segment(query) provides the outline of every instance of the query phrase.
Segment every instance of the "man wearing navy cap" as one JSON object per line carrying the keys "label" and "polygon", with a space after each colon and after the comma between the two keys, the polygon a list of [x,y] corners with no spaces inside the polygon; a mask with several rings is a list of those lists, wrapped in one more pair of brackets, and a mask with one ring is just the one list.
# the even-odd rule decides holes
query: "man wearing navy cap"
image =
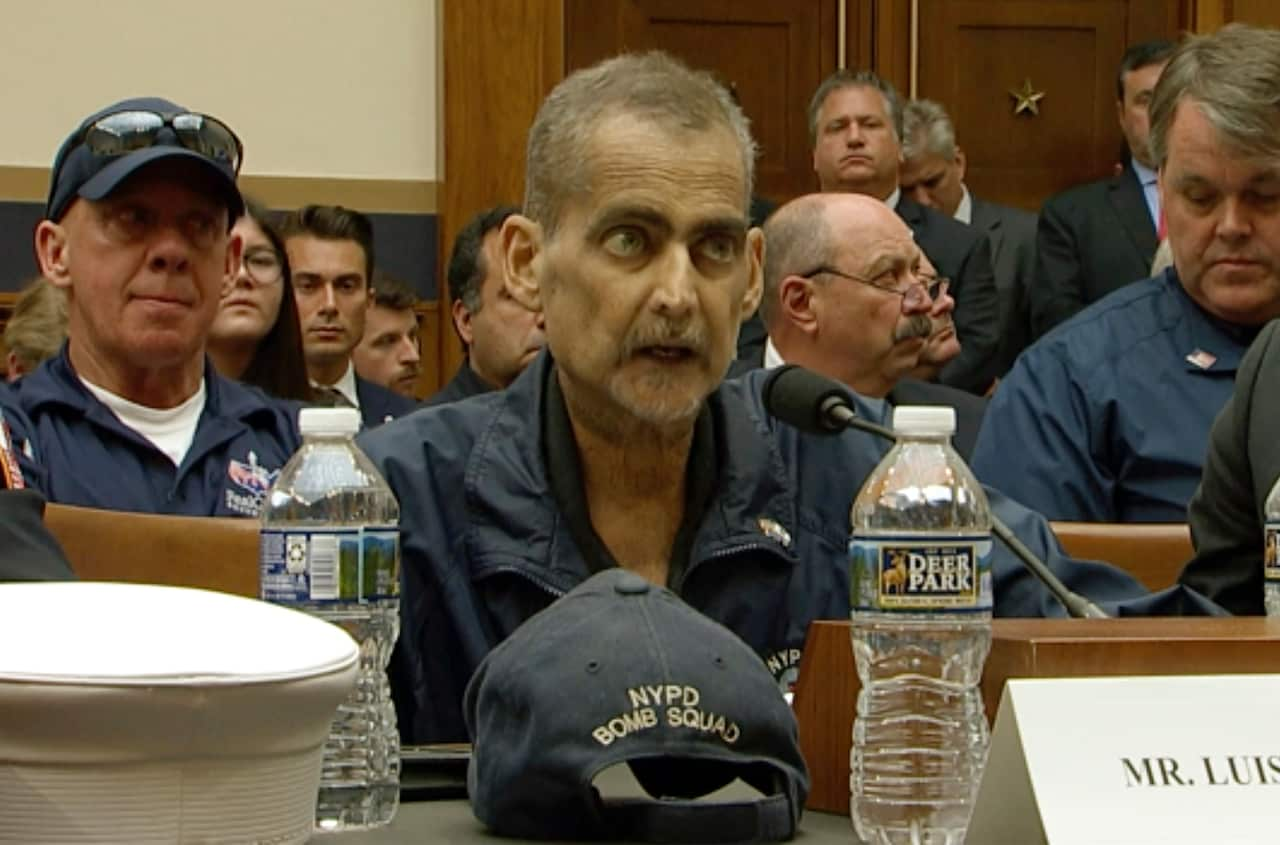
{"label": "man wearing navy cap", "polygon": [[43,276],[68,294],[68,341],[61,353],[24,379],[17,397],[32,426],[29,433],[44,470],[43,490],[52,501],[104,508],[195,515],[256,515],[263,492],[299,442],[292,415],[258,392],[218,377],[205,358],[205,340],[218,308],[221,289],[240,262],[242,243],[229,229],[244,207],[235,183],[242,156],[241,142],[224,123],[159,98],[120,101],[86,118],[61,145],[54,162],[45,217],[35,228],[35,247]]}

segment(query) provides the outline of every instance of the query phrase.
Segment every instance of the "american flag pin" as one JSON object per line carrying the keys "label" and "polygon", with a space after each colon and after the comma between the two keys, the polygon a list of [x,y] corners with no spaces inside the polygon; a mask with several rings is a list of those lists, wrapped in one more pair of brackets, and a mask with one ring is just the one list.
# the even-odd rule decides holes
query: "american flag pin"
{"label": "american flag pin", "polygon": [[1207,370],[1213,366],[1217,359],[1215,355],[1197,348],[1186,356],[1186,360],[1193,365],[1203,370]]}

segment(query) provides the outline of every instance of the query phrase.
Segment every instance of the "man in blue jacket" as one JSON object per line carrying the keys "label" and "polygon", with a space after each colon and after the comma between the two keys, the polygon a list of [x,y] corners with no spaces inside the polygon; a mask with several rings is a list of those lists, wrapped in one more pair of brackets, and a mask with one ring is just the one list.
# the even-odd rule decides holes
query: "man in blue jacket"
{"label": "man in blue jacket", "polygon": [[1280,86],[1280,32],[1235,26],[1182,41],[1159,78],[1150,107],[1152,159],[1159,169],[1159,187],[1175,265],[1156,277],[1122,287],[1080,312],[1028,349],[997,391],[984,418],[972,462],[977,477],[1054,520],[1113,522],[1183,522],[1200,478],[1214,418],[1228,401],[1242,358],[1264,323],[1280,314],[1280,116],[1273,94]]}
{"label": "man in blue jacket", "polygon": [[[508,289],[518,302],[544,316],[548,348],[508,389],[421,411],[362,436],[361,444],[380,467],[402,503],[403,582],[401,638],[391,669],[402,736],[411,743],[465,739],[460,703],[466,683],[485,654],[531,615],[597,571],[618,565],[675,590],[694,607],[728,626],[763,657],[782,685],[793,677],[810,620],[848,616],[847,547],[849,502],[887,447],[859,432],[829,439],[805,435],[768,417],[760,400],[763,372],[724,384],[741,320],[756,309],[761,294],[763,238],[748,218],[755,148],[744,117],[719,84],[660,53],[619,57],[572,75],[551,92],[530,130],[524,214],[509,217],[502,230]],[[993,493],[996,511],[1066,578],[1098,599],[1137,599],[1145,591],[1117,569],[1064,560],[1045,522]],[[1003,552],[994,565],[997,612],[1033,615],[1059,612],[1048,593]]]}
{"label": "man in blue jacket", "polygon": [[25,420],[16,407],[4,384],[0,382],[0,581],[65,580],[73,577],[70,566],[57,542],[43,525],[44,499],[29,485],[24,452],[27,447]]}
{"label": "man in blue jacket", "polygon": [[20,382],[18,400],[30,423],[29,435],[43,469],[42,490],[51,501],[103,508],[194,515],[256,516],[264,491],[299,443],[293,412],[257,391],[218,376],[205,358],[205,340],[218,308],[222,286],[241,260],[241,241],[229,231],[243,207],[235,182],[242,153],[240,142],[225,123],[158,98],[143,98],[118,102],[86,118],[66,139],[55,158],[45,216],[35,231],[35,249],[45,279],[68,292],[68,341],[62,352]]}

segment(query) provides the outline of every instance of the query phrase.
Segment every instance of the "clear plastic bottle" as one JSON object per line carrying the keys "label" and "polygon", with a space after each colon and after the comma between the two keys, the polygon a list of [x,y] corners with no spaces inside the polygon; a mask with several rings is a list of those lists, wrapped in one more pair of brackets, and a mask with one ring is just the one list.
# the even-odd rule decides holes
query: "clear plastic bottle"
{"label": "clear plastic bottle", "polygon": [[363,829],[390,823],[398,807],[400,760],[396,716],[385,671],[399,628],[399,507],[393,493],[367,456],[354,444],[353,437],[360,425],[359,411],[349,408],[306,408],[298,418],[304,442],[269,490],[261,515],[260,594],[263,599],[306,611],[343,627],[361,646],[361,663],[356,688],[339,709],[326,743],[315,825],[319,832]]}
{"label": "clear plastic bottle", "polygon": [[851,816],[856,832],[867,844],[958,845],[963,841],[986,756],[989,734],[978,686],[990,644],[992,595],[990,567],[991,515],[984,491],[949,442],[956,420],[951,407],[896,407],[893,426],[900,439],[868,478],[852,506],[850,550],[851,570],[852,644],[861,684],[854,724],[851,757]]}
{"label": "clear plastic bottle", "polygon": [[1267,616],[1280,616],[1280,477],[1270,491],[1265,503],[1264,559],[1264,595],[1265,611]]}

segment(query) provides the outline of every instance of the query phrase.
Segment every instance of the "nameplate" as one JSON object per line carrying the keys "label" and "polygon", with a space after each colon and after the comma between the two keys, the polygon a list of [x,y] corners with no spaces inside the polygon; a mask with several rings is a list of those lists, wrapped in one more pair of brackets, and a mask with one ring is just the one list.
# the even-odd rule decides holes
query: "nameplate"
{"label": "nameplate", "polygon": [[984,775],[966,841],[975,845],[1132,845],[1136,843],[1215,844],[1276,843],[1280,834],[1280,724],[1275,714],[1280,697],[1280,675],[1196,676],[1009,680],[1001,698]]}

